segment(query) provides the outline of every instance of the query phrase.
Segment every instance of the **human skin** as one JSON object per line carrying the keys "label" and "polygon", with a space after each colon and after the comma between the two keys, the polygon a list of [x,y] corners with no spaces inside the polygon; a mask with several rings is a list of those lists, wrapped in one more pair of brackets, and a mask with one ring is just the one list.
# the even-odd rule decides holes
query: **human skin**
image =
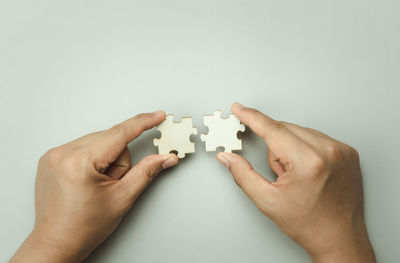
{"label": "human skin", "polygon": [[[274,182],[270,182],[254,171],[249,162],[239,155],[227,153],[217,153],[217,159],[229,169],[235,181],[264,214],[271,218],[285,233],[306,250],[314,262],[322,263],[335,262],[375,262],[374,253],[368,237],[364,221],[362,185],[358,154],[353,148],[335,140],[317,131],[284,122],[276,121],[256,110],[233,104],[232,111],[239,119],[265,140],[268,146],[268,163],[279,178]],[[80,262],[113,232],[139,195],[161,170],[177,164],[179,159],[173,154],[148,156],[132,167],[127,144],[139,136],[142,132],[155,126],[165,119],[165,112],[159,111],[154,113],[140,114],[107,130],[87,135],[74,141],[50,150],[42,156],[39,162],[35,190],[35,210],[36,216],[33,230],[9,262]]]}
{"label": "human skin", "polygon": [[355,149],[318,131],[289,123],[275,120],[254,109],[235,103],[232,107],[232,112],[246,125],[266,142],[268,149],[268,164],[278,177],[274,183],[267,180],[254,170],[248,161],[239,155],[232,153],[217,153],[217,159],[228,168],[237,184],[264,214],[273,220],[283,232],[304,248],[314,262],[319,263],[341,262],[364,263],[376,262],[373,249],[369,240],[364,220],[362,181],[358,154]]}
{"label": "human skin", "polygon": [[165,114],[162,110],[154,113],[141,114],[114,126],[110,129],[90,134],[69,143],[50,150],[42,156],[39,162],[35,187],[35,210],[36,216],[33,230],[9,262],[21,262],[80,262],[97,246],[112,233],[140,194],[153,179],[158,172],[178,163],[178,158],[173,154],[147,156],[132,167],[129,150],[126,145],[140,135],[143,131],[154,127],[165,119]]}

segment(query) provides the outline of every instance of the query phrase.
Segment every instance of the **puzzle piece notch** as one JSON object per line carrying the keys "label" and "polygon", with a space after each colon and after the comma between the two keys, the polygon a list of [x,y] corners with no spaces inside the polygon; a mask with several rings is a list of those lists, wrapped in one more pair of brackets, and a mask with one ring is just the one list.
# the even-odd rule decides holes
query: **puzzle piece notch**
{"label": "puzzle piece notch", "polygon": [[163,122],[157,126],[157,130],[161,132],[161,136],[158,140],[156,137],[153,141],[154,146],[158,146],[159,154],[167,154],[173,151],[177,151],[177,158],[184,158],[186,153],[195,153],[195,147],[194,143],[190,141],[190,135],[197,135],[197,128],[193,126],[192,119],[191,117],[186,117],[182,118],[180,122],[175,122],[173,115],[169,114]]}
{"label": "puzzle piece notch", "polygon": [[216,151],[217,147],[224,147],[224,152],[232,152],[232,150],[242,150],[242,145],[241,141],[237,137],[237,131],[245,132],[245,127],[235,115],[230,114],[228,118],[221,118],[221,111],[215,111],[213,115],[208,115],[204,116],[204,125],[208,126],[209,130],[207,135],[201,133],[201,139],[206,145],[206,151]]}

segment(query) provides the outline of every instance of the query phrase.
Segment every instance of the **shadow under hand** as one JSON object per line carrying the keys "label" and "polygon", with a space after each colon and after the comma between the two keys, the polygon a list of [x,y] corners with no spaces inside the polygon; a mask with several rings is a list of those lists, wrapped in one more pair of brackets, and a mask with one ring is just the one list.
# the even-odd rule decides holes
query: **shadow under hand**
{"label": "shadow under hand", "polygon": [[245,132],[238,132],[238,138],[242,140],[243,147],[242,151],[238,153],[249,161],[255,170],[268,180],[270,181],[274,181],[278,178],[269,166],[268,161],[267,146],[264,140],[258,136],[252,131],[247,126]]}
{"label": "shadow under hand", "polygon": [[[179,161],[178,165],[161,172],[154,180],[141,194],[135,202],[132,207],[124,217],[119,225],[114,232],[89,255],[84,261],[86,263],[92,263],[101,261],[102,258],[106,257],[110,250],[112,250],[118,245],[120,240],[123,239],[124,235],[130,235],[134,234],[129,230],[135,229],[136,220],[135,219],[135,215],[144,211],[146,207],[152,205],[151,197],[159,187],[162,187],[163,182],[172,176],[174,176],[174,171],[178,170],[181,167],[193,157],[189,154]],[[156,133],[147,132],[149,133],[144,134],[135,140],[128,148],[130,149],[133,165],[135,165],[139,160],[148,155],[155,154],[157,149],[153,146],[152,139],[156,137]]]}

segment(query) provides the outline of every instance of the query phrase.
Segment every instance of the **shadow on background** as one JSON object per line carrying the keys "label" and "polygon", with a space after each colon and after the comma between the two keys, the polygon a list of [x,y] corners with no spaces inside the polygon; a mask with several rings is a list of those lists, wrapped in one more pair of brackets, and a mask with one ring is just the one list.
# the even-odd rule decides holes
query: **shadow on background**
{"label": "shadow on background", "polygon": [[[120,224],[113,233],[88,256],[84,262],[89,263],[97,262],[118,244],[118,239],[129,231],[129,229],[134,229],[135,222],[135,215],[141,212],[145,207],[150,205],[149,198],[163,183],[168,177],[173,176],[174,172],[175,171],[185,166],[185,163],[189,162],[193,157],[189,154],[184,158],[180,160],[178,166],[173,167],[161,172],[149,186],[143,191],[127,214],[125,215]],[[134,165],[141,159],[148,155],[157,153],[157,149],[153,144],[153,138],[159,137],[156,130],[151,130],[138,138],[128,146],[131,153],[132,165]]]}
{"label": "shadow on background", "polygon": [[[181,159],[178,166],[169,169],[160,173],[156,178],[139,197],[135,202],[130,211],[124,217],[120,224],[111,236],[108,238],[93,251],[84,262],[91,263],[97,262],[118,245],[118,241],[123,235],[127,235],[133,229],[135,229],[134,225],[136,224],[135,215],[145,209],[145,207],[151,205],[150,196],[163,184],[164,180],[168,180],[168,177],[179,174],[175,172],[184,167],[186,163],[190,162],[194,158],[192,154],[187,154],[185,158]],[[238,138],[242,140],[243,150],[235,152],[246,158],[260,174],[269,180],[274,181],[276,177],[268,165],[267,158],[266,144],[263,140],[252,132],[247,126],[245,132],[238,132]],[[142,135],[129,145],[129,149],[131,153],[132,161],[132,166],[145,156],[157,153],[157,149],[153,144],[153,138],[160,138],[160,133],[154,129]],[[196,149],[196,154],[206,154],[204,143],[200,141],[199,134],[190,138],[195,143]],[[218,152],[224,148],[218,147]],[[199,133],[208,133],[199,130]]]}

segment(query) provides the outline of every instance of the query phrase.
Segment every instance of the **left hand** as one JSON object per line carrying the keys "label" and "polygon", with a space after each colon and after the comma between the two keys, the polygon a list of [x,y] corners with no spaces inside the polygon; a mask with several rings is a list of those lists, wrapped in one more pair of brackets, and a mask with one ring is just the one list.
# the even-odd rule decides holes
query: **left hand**
{"label": "left hand", "polygon": [[165,120],[165,114],[162,110],[152,113],[141,114],[114,126],[110,129],[90,134],[71,142],[50,150],[42,156],[39,162],[35,188],[35,207],[36,217],[33,231],[25,241],[13,257],[10,262],[80,262],[97,246],[112,233],[140,194],[153,179],[157,173],[178,163],[178,158],[173,154],[147,156],[132,168],[129,150],[126,146],[144,131],[153,127]]}

